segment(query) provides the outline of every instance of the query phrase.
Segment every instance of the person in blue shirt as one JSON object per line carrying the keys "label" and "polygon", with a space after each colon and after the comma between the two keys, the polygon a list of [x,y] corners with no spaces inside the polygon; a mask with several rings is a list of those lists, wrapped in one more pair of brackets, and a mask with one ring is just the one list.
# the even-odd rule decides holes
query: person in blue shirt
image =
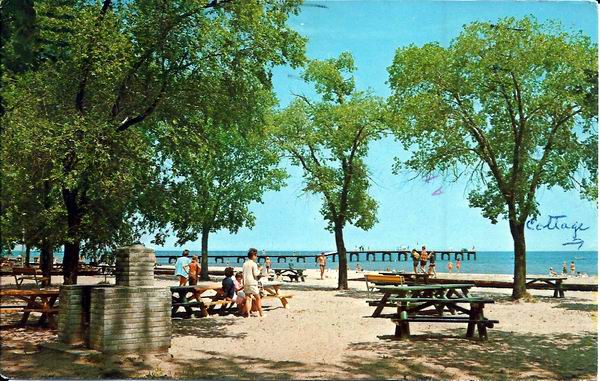
{"label": "person in blue shirt", "polygon": [[191,260],[189,257],[190,252],[187,249],[182,252],[182,257],[178,258],[175,265],[175,274],[179,279],[179,286],[185,286],[188,279],[188,275],[187,268],[191,262]]}

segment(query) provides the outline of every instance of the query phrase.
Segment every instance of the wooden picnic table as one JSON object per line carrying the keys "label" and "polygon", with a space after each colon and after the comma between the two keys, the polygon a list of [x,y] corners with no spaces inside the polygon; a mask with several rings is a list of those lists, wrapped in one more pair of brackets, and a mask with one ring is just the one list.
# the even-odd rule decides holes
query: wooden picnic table
{"label": "wooden picnic table", "polygon": [[[221,283],[213,282],[200,282],[196,285],[184,286],[171,286],[170,290],[172,294],[172,307],[171,316],[175,317],[179,309],[183,308],[185,311],[184,317],[190,318],[194,313],[192,307],[198,307],[200,310],[200,315],[204,317],[208,316],[208,303],[203,302],[201,298],[209,298],[213,301],[218,299],[220,294],[222,294],[222,287]],[[216,293],[210,296],[204,295],[210,291],[214,291]]]}
{"label": "wooden picnic table", "polygon": [[277,277],[285,276],[289,277],[290,281],[294,281],[298,282],[300,280],[305,283],[305,276],[303,273],[304,269],[302,269],[283,268],[285,269],[273,269]]}
{"label": "wooden picnic table", "polygon": [[44,280],[49,282],[49,278],[43,276],[42,270],[38,267],[12,267],[12,273],[15,279],[15,283],[19,289],[22,284],[23,284],[24,280],[33,280],[38,287]]}
{"label": "wooden picnic table", "polygon": [[[487,328],[493,327],[498,321],[485,318],[483,311],[486,304],[495,302],[489,299],[473,297],[469,295],[469,289],[474,285],[470,284],[451,284],[447,285],[393,286],[377,287],[383,295],[382,299],[375,304],[377,307],[372,317],[388,317],[381,314],[381,310],[388,305],[397,307],[397,312],[391,315],[392,321],[396,324],[395,335],[401,338],[406,338],[410,336],[409,322],[467,323],[466,338],[473,338],[475,327],[477,327],[479,338],[483,340],[487,339]],[[458,313],[465,316],[454,316]],[[443,314],[446,312],[451,315]]]}
{"label": "wooden picnic table", "polygon": [[42,289],[36,290],[4,289],[0,289],[0,301],[4,301],[7,299],[18,299],[24,301],[27,305],[4,305],[0,306],[0,313],[23,313],[22,317],[18,325],[23,327],[27,322],[31,313],[34,312],[41,313],[41,317],[38,321],[38,325],[45,325],[46,323],[52,328],[56,327],[55,315],[58,313],[58,309],[55,305],[59,295],[59,290]]}
{"label": "wooden picnic table", "polygon": [[[170,287],[172,295],[172,309],[171,316],[176,317],[180,308],[184,309],[183,317],[191,317],[194,313],[193,308],[198,308],[200,312],[200,317],[206,317],[215,306],[220,305],[225,309],[235,304],[234,302],[223,299],[222,284],[215,282],[201,282],[196,285],[190,286],[174,286]],[[284,308],[288,309],[288,299],[294,295],[281,293],[281,282],[262,282],[262,287],[265,293],[264,299],[279,299]],[[211,291],[215,293],[211,295],[206,294]]]}
{"label": "wooden picnic table", "polygon": [[279,299],[283,307],[287,309],[288,307],[288,299],[294,295],[288,294],[282,294],[280,291],[282,282],[262,282],[262,286],[266,294],[264,298],[266,299],[273,298]]}
{"label": "wooden picnic table", "polygon": [[562,286],[563,281],[567,279],[567,277],[558,276],[526,276],[526,287],[534,283],[544,283],[550,285],[554,289],[553,298],[564,298],[564,290]]}
{"label": "wooden picnic table", "polygon": [[392,295],[397,295],[397,297],[402,298],[409,296],[413,298],[445,298],[443,299],[468,297],[469,290],[474,284],[447,284],[433,285],[429,284],[427,285],[393,286],[376,286],[379,292],[383,294],[382,298],[378,301],[370,302],[371,306],[375,304],[376,308],[371,317],[379,317],[384,307],[396,307],[396,303],[389,303],[388,301]]}

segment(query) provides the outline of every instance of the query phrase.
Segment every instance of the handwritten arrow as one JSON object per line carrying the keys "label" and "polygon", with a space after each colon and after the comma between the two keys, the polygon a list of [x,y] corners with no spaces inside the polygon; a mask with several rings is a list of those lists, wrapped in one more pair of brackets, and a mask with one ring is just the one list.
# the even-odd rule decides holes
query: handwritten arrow
{"label": "handwritten arrow", "polygon": [[578,245],[578,250],[581,249],[582,246],[584,242],[581,238],[575,238],[574,240],[570,242],[566,242],[562,244],[563,246],[572,245]]}

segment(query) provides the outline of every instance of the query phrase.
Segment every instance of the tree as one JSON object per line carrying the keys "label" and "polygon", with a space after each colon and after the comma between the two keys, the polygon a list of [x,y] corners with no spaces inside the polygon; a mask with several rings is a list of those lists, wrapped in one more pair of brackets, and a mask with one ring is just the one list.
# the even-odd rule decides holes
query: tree
{"label": "tree", "polygon": [[[208,281],[208,241],[210,233],[225,229],[234,234],[242,227],[254,227],[255,218],[249,207],[252,202],[261,202],[264,192],[270,190],[279,190],[285,177],[285,171],[277,168],[279,161],[279,154],[273,147],[267,131],[262,131],[257,127],[252,131],[244,134],[234,126],[224,126],[198,121],[202,126],[202,136],[193,132],[200,130],[195,125],[179,127],[177,133],[184,129],[189,149],[168,153],[172,161],[170,168],[173,174],[169,186],[172,209],[169,220],[178,238],[177,243],[181,245],[189,241],[196,241],[200,234],[202,255],[201,266],[201,278]],[[171,140],[167,135],[166,140]]]}
{"label": "tree", "polygon": [[339,274],[338,289],[348,289],[346,252],[343,235],[346,224],[351,224],[365,230],[369,229],[377,222],[376,215],[377,203],[368,193],[370,183],[367,167],[363,159],[368,155],[369,142],[378,139],[384,131],[382,100],[368,93],[356,90],[352,74],[355,70],[353,58],[350,53],[343,53],[337,58],[320,61],[315,59],[309,63],[303,75],[304,80],[313,84],[321,99],[313,102],[307,97],[300,95],[275,118],[274,122],[278,129],[278,141],[281,148],[288,153],[293,164],[302,167],[305,184],[304,191],[320,195],[322,199],[321,213],[328,224],[327,229],[334,233],[339,262]]}
{"label": "tree", "polygon": [[597,71],[597,46],[581,33],[566,33],[555,23],[541,24],[531,17],[518,20],[511,18],[501,19],[495,24],[476,22],[466,26],[460,35],[446,48],[435,43],[398,49],[389,71],[392,95],[389,99],[395,126],[395,132],[406,148],[417,147],[404,167],[423,173],[439,170],[454,179],[467,175],[473,185],[467,197],[471,207],[481,208],[483,215],[495,225],[500,217],[508,220],[514,243],[515,260],[513,298],[517,299],[525,296],[526,252],[524,227],[527,220],[538,215],[537,189],[557,187],[567,190],[578,188],[589,197],[595,197],[594,187],[597,181],[597,99],[594,94],[597,88],[593,73]]}
{"label": "tree", "polygon": [[[37,18],[40,41],[33,51],[39,52],[32,69],[9,73],[2,79],[13,94],[5,92],[3,124],[15,130],[24,127],[23,120],[37,128],[39,139],[22,143],[47,147],[53,156],[49,159],[51,194],[57,195],[66,228],[60,242],[64,247],[64,283],[76,283],[78,262],[82,248],[95,251],[133,239],[142,229],[165,225],[161,203],[149,196],[162,196],[161,159],[158,153],[153,131],[158,124],[194,112],[199,105],[212,104],[222,110],[222,119],[242,120],[256,93],[271,88],[270,75],[273,66],[288,63],[294,66],[303,61],[304,39],[286,26],[288,14],[297,12],[298,0],[245,2],[228,0],[206,2],[170,1],[161,0],[120,2],[105,0],[100,4],[77,2],[70,10],[69,17],[56,18],[49,28],[43,28],[43,18]],[[36,15],[41,8],[52,5],[41,1],[35,4]],[[54,54],[57,40],[61,46],[60,54]],[[7,33],[12,39],[20,36],[9,29]]]}

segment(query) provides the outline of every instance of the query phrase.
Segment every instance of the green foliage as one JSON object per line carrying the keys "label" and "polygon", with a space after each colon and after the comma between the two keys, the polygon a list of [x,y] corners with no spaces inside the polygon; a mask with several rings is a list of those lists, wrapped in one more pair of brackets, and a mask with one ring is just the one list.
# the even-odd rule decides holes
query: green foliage
{"label": "green foliage", "polygon": [[302,167],[305,184],[304,191],[320,195],[324,198],[321,212],[328,224],[328,229],[332,231],[349,223],[368,231],[377,221],[376,217],[377,203],[368,193],[370,184],[367,167],[363,160],[368,155],[369,142],[379,139],[383,132],[382,99],[365,92],[355,91],[352,74],[355,69],[352,57],[349,53],[342,53],[339,58],[321,61],[315,60],[310,62],[303,76],[305,80],[313,83],[317,91],[321,96],[321,100],[314,102],[303,96],[297,98],[276,117],[274,123],[277,127],[279,144],[283,150],[289,154],[293,164]]}
{"label": "green foliage", "polygon": [[214,124],[201,118],[195,118],[184,125],[178,124],[177,131],[167,128],[167,132],[162,138],[167,142],[177,139],[177,135],[185,131],[186,148],[181,150],[179,146],[164,145],[165,149],[172,148],[176,150],[163,152],[169,159],[169,166],[170,175],[168,180],[170,213],[169,221],[178,238],[178,244],[196,240],[201,232],[214,232],[225,229],[234,234],[242,227],[254,227],[255,218],[249,207],[252,202],[261,203],[264,192],[270,190],[279,190],[286,175],[284,171],[277,168],[279,157],[272,144],[269,136],[257,126],[249,133],[243,134],[234,126],[223,126]]}
{"label": "green foliage", "polygon": [[540,24],[530,17],[519,20],[509,18],[500,20],[494,25],[478,22],[467,25],[462,33],[446,49],[435,43],[398,49],[389,71],[389,82],[393,93],[389,100],[395,133],[407,149],[416,147],[411,158],[404,163],[404,168],[424,173],[439,171],[452,178],[467,174],[473,185],[468,197],[471,206],[481,208],[484,216],[495,223],[500,216],[522,225],[528,217],[537,215],[536,189],[558,187],[567,190],[579,188],[585,197],[596,198],[597,191],[597,75],[597,46],[581,33],[566,33],[555,23]]}
{"label": "green foliage", "polygon": [[[285,24],[289,15],[298,11],[299,0],[277,0],[201,2],[152,0],[120,2],[41,1],[35,1],[32,14],[29,2],[13,2],[1,35],[7,39],[3,65],[13,64],[29,53],[27,65],[3,70],[2,171],[2,227],[11,233],[3,238],[3,244],[12,245],[17,241],[24,224],[23,216],[44,216],[38,219],[26,218],[31,237],[50,234],[55,245],[69,245],[65,258],[77,258],[80,244],[87,250],[95,252],[136,240],[142,233],[161,230],[171,221],[167,201],[170,167],[165,164],[178,158],[171,153],[186,151],[188,142],[181,127],[189,128],[196,143],[204,128],[231,129],[249,137],[264,118],[264,108],[272,101],[271,71],[275,65],[288,64],[295,67],[303,63],[305,40]],[[194,121],[199,113],[211,117],[210,123]],[[29,23],[27,27],[18,23],[19,17]],[[37,191],[24,193],[23,188]],[[205,146],[197,152],[208,152]]]}

